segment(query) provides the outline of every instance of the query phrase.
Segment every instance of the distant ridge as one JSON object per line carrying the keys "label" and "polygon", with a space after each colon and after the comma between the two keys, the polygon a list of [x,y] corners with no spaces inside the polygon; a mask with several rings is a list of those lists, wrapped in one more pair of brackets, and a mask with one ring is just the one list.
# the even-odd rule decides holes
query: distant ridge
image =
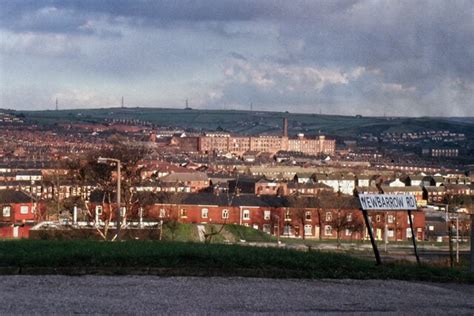
{"label": "distant ridge", "polygon": [[318,135],[319,131],[323,134],[338,137],[352,137],[365,133],[378,134],[384,132],[404,132],[430,130],[446,130],[465,133],[468,139],[474,139],[474,117],[461,118],[457,117],[385,117],[351,116],[309,113],[300,113],[254,110],[220,110],[164,108],[140,107],[114,108],[74,109],[61,109],[57,111],[44,110],[30,111],[20,111],[4,110],[18,115],[23,114],[27,120],[41,124],[54,124],[60,122],[78,123],[82,122],[93,123],[102,123],[111,118],[146,121],[158,127],[175,127],[200,131],[216,130],[219,126],[228,131],[248,135],[252,135],[264,133],[277,135],[281,134],[281,124],[283,117],[288,117],[288,131],[290,136],[300,133],[307,135]]}

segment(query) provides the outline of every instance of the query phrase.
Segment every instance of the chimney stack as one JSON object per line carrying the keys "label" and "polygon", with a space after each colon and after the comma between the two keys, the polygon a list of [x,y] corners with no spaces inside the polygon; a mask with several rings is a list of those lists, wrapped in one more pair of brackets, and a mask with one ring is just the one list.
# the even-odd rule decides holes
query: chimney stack
{"label": "chimney stack", "polygon": [[283,137],[288,137],[288,118],[284,117],[283,120]]}

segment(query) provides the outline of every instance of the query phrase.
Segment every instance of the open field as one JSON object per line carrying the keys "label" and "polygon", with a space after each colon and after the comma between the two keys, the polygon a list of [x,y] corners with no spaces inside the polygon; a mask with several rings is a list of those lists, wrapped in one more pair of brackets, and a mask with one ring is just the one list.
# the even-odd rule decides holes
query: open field
{"label": "open field", "polygon": [[230,245],[139,241],[115,242],[79,241],[42,241],[22,240],[0,242],[0,271],[6,274],[147,274],[169,276],[175,275],[198,276],[234,276],[280,278],[327,278],[338,279],[342,278],[361,279],[390,279],[474,283],[474,275],[469,273],[466,268],[450,269],[428,266],[418,266],[408,263],[390,263],[377,267],[372,261],[356,258],[342,254],[319,252],[304,252],[274,248],[260,248],[245,246]]}

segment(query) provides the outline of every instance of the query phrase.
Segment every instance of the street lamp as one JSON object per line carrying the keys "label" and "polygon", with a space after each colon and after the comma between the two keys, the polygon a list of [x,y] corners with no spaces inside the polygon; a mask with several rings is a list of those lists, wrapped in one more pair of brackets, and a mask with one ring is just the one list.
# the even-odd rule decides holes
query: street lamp
{"label": "street lamp", "polygon": [[120,231],[121,221],[121,190],[121,162],[119,159],[109,158],[99,157],[97,161],[99,162],[97,163],[104,163],[111,162],[116,163],[117,167],[117,209],[116,213],[117,231],[117,235],[118,235]]}

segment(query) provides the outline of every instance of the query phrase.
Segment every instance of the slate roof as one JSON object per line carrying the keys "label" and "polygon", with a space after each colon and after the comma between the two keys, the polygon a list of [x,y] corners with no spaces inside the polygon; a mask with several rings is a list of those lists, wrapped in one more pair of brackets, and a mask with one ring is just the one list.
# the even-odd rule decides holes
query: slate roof
{"label": "slate roof", "polygon": [[418,186],[412,186],[398,187],[394,187],[382,186],[382,188],[385,193],[398,192],[421,192],[422,190],[422,188]]}
{"label": "slate roof", "polygon": [[318,189],[328,189],[332,190],[332,187],[329,186],[323,183],[314,182],[302,183],[297,183],[289,182],[287,186],[289,187],[287,188],[304,188],[311,189],[309,188]]}
{"label": "slate roof", "polygon": [[27,203],[32,202],[32,198],[28,195],[23,192],[14,190],[0,190],[0,204],[21,203]]}
{"label": "slate roof", "polygon": [[161,182],[175,182],[200,181],[209,181],[209,179],[206,173],[200,172],[190,172],[184,173],[173,173],[160,178]]}
{"label": "slate roof", "polygon": [[[219,194],[207,193],[180,193],[181,199],[179,204],[184,205],[207,205],[230,206],[239,206],[284,207],[288,206],[288,201],[285,197],[269,196],[259,196],[252,194],[244,194],[236,195],[223,193]],[[168,196],[175,193],[166,193],[158,192],[160,193],[140,192],[138,193],[139,199],[143,195],[153,196],[153,198],[156,204],[165,203],[163,204],[169,203],[167,197]],[[104,192],[100,191],[93,191],[90,196],[90,201],[93,203],[102,203],[104,195]],[[115,203],[115,194],[112,194],[111,199]],[[106,202],[109,199],[105,199]]]}

